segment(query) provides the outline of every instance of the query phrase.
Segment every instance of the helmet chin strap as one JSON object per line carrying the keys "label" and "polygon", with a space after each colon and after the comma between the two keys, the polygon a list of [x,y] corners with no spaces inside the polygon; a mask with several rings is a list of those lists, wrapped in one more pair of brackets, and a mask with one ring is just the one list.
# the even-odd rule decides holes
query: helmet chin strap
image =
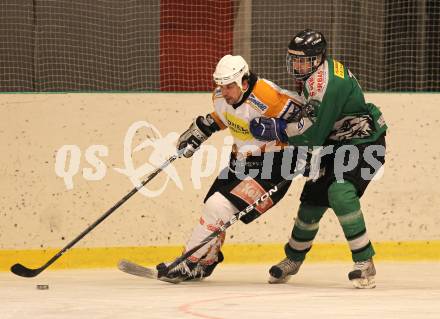
{"label": "helmet chin strap", "polygon": [[245,92],[246,92],[246,91],[242,89],[241,92],[242,92],[240,96],[241,97],[239,97],[237,102],[242,100],[243,97]]}
{"label": "helmet chin strap", "polygon": [[242,93],[240,99],[242,98],[244,93],[249,89],[249,83],[247,80],[246,85],[247,86],[246,89],[243,87],[244,86],[242,81],[242,83],[240,87]]}

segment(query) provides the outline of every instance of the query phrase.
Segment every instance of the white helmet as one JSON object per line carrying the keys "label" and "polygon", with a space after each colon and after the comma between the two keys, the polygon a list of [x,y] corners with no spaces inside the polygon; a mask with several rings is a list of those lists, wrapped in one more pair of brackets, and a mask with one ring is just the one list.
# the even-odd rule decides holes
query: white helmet
{"label": "white helmet", "polygon": [[247,63],[242,56],[226,55],[220,59],[213,74],[213,79],[217,85],[226,85],[231,83],[236,82],[238,86],[242,89],[242,79],[244,75],[249,75],[249,68]]}

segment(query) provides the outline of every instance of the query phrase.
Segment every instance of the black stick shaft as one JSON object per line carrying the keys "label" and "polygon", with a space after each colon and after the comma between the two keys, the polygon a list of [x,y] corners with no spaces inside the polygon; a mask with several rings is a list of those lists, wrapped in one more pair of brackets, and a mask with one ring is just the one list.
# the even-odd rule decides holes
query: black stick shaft
{"label": "black stick shaft", "polygon": [[241,211],[235,214],[226,223],[219,227],[219,229],[213,232],[201,241],[199,244],[187,251],[162,270],[159,276],[165,275],[171,270],[193,254],[212,240],[218,236],[228,228],[250,212],[260,203],[264,201],[277,192],[278,192],[292,180],[290,179],[285,179],[276,185],[257,199],[254,203],[251,204]]}
{"label": "black stick shaft", "polygon": [[11,271],[15,274],[24,277],[34,277],[40,273],[52,264],[65,253],[84,237],[97,226],[109,216],[129,199],[163,170],[176,159],[178,158],[178,155],[173,155],[158,168],[149,175],[145,180],[141,182],[141,185],[134,188],[114,205],[92,224],[88,227],[79,235],[69,243],[42,266],[36,269],[31,269],[24,266],[20,264],[16,264],[11,267]]}

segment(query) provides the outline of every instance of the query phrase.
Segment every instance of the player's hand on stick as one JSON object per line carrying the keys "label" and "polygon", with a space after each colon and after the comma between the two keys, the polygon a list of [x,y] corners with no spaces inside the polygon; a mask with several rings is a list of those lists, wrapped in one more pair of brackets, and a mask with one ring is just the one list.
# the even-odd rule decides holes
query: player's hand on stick
{"label": "player's hand on stick", "polygon": [[213,131],[210,126],[206,118],[202,116],[198,116],[184,133],[181,134],[177,142],[177,147],[178,151],[184,150],[182,155],[187,158],[191,157],[194,153],[201,145],[205,141],[212,135]]}
{"label": "player's hand on stick", "polygon": [[288,123],[294,123],[299,122],[304,118],[308,118],[310,119],[314,117],[321,103],[317,100],[311,99],[313,100],[308,101],[305,105],[293,104],[292,105],[283,117],[286,121]]}
{"label": "player's hand on stick", "polygon": [[277,141],[287,142],[287,136],[285,132],[286,127],[286,123],[285,119],[275,118],[258,117],[251,120],[250,125],[250,129],[251,133],[256,139],[264,141],[272,141],[279,140]]}

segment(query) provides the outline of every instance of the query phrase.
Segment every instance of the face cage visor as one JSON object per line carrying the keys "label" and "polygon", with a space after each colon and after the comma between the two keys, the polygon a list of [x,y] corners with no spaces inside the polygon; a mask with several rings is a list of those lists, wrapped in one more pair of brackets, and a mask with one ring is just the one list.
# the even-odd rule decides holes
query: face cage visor
{"label": "face cage visor", "polygon": [[[319,61],[318,56],[307,56],[292,54],[288,52],[286,56],[286,62],[287,70],[288,74],[292,75],[294,79],[303,81],[307,79],[310,75],[316,71],[319,65]],[[295,63],[299,68],[300,69],[295,69]]]}

